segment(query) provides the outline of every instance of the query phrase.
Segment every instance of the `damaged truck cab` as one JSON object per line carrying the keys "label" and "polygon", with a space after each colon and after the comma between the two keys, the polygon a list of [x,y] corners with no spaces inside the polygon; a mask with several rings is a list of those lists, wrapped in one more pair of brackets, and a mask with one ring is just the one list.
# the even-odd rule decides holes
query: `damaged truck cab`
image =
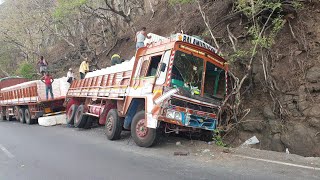
{"label": "damaged truck cab", "polygon": [[218,121],[217,115],[220,109],[220,105],[223,98],[227,92],[227,76],[228,66],[225,60],[216,54],[216,49],[208,44],[197,38],[183,34],[177,34],[169,38],[166,38],[152,34],[151,42],[145,47],[138,49],[135,56],[132,60],[95,72],[88,73],[85,79],[74,81],[68,92],[67,97],[68,102],[67,113],[69,123],[74,123],[76,127],[90,127],[93,120],[97,120],[101,124],[105,124],[105,132],[108,138],[112,140],[119,139],[122,129],[126,129],[131,130],[131,134],[136,144],[143,147],[147,147],[151,146],[156,142],[158,134],[158,130],[168,133],[179,133],[180,131],[197,132],[212,131],[216,128]]}

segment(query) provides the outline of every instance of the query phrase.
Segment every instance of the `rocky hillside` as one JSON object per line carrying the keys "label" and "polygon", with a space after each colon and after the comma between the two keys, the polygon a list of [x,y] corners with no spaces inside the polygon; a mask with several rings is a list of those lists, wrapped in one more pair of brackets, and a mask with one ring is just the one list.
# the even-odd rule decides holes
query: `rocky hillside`
{"label": "rocky hillside", "polygon": [[[218,46],[222,56],[229,61],[232,73],[235,79],[234,90],[239,87],[239,91],[234,91],[235,98],[231,98],[226,104],[228,117],[226,122],[222,123],[221,132],[226,143],[231,146],[239,145],[249,138],[255,135],[261,141],[255,148],[285,152],[286,147],[292,153],[307,156],[320,156],[320,21],[320,2],[316,0],[297,1],[293,0],[285,1],[279,0],[269,1],[259,0],[252,4],[248,1],[240,0],[143,0],[138,0],[134,2],[122,4],[128,1],[115,1],[111,9],[104,11],[108,6],[102,2],[94,5],[81,2],[77,7],[82,12],[72,16],[85,24],[69,34],[68,31],[55,32],[52,40],[48,42],[46,47],[39,50],[39,54],[45,53],[57,76],[64,75],[69,67],[78,68],[83,55],[89,56],[93,60],[91,68],[101,68],[110,64],[110,56],[114,53],[119,53],[125,59],[131,58],[134,54],[134,37],[135,31],[143,26],[147,27],[147,31],[164,36],[183,31],[187,34],[200,36],[214,46]],[[77,27],[77,23],[69,27]],[[76,21],[70,20],[71,24]],[[235,83],[244,80],[239,84]]]}

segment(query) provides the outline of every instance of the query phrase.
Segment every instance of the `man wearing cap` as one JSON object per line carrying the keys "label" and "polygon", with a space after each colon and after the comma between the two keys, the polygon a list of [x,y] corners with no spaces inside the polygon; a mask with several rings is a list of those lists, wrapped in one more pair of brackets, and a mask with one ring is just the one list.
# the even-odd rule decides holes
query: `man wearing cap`
{"label": "man wearing cap", "polygon": [[69,68],[69,71],[67,73],[67,82],[71,84],[74,79],[74,75],[72,69],[73,68]]}
{"label": "man wearing cap", "polygon": [[121,58],[119,54],[114,54],[111,58],[111,66],[118,64],[122,63],[121,62],[121,59],[119,58]]}
{"label": "man wearing cap", "polygon": [[85,77],[85,75],[88,71],[89,73],[89,67],[88,58],[85,58],[83,62],[81,64],[79,70],[80,75],[80,79],[84,79]]}

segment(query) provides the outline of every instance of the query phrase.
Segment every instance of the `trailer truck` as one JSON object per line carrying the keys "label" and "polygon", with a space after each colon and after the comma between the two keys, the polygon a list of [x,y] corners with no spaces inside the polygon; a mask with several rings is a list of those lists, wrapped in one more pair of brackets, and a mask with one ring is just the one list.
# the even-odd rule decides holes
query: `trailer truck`
{"label": "trailer truck", "polygon": [[63,78],[55,79],[52,85],[53,89],[54,99],[46,99],[45,91],[45,84],[39,80],[29,81],[25,79],[13,80],[12,79],[13,83],[5,83],[0,91],[0,119],[10,121],[14,118],[22,123],[32,124],[36,122],[38,118],[46,114],[55,113],[65,111],[63,104],[65,100],[66,93],[69,87],[69,84],[66,77]]}

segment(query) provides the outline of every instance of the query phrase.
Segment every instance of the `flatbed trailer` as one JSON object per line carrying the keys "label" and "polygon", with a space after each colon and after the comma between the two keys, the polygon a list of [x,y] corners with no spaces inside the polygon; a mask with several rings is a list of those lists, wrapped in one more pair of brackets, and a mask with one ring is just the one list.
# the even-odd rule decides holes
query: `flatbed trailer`
{"label": "flatbed trailer", "polygon": [[45,89],[45,84],[39,80],[25,82],[3,88],[0,91],[0,117],[2,120],[6,120],[10,121],[14,119],[18,120],[22,123],[32,124],[35,123],[38,118],[43,116],[44,114],[58,112],[66,110],[63,104],[65,100],[66,93],[69,87],[69,83],[67,83],[67,78],[63,78],[55,79],[52,85],[53,89],[54,98],[46,100]]}
{"label": "flatbed trailer", "polygon": [[172,37],[168,38],[163,37],[152,34],[151,42],[144,47],[137,50],[135,57],[128,61],[103,69],[93,72],[88,73],[84,79],[74,81],[68,91],[66,100],[67,108],[67,122],[79,128],[89,128],[95,119],[98,123],[105,126],[105,133],[108,139],[113,140],[119,139],[122,129],[131,130],[131,134],[135,142],[138,146],[147,147],[152,146],[157,140],[159,130],[165,133],[194,132],[198,132],[202,133],[211,132],[217,127],[218,121],[218,113],[221,108],[220,103],[227,94],[228,72],[228,62],[218,55],[216,49],[203,41],[194,37],[183,34],[178,34]]}

